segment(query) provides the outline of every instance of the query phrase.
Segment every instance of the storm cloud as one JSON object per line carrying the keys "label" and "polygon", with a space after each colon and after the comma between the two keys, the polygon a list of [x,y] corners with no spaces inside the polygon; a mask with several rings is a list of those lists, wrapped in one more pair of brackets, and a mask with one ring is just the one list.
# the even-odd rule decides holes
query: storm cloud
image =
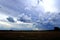
{"label": "storm cloud", "polygon": [[[52,30],[55,26],[60,27],[60,23],[59,23],[60,18],[59,18],[60,16],[58,15],[60,11],[60,0],[0,0],[0,21],[2,21],[2,22],[0,22],[1,25],[3,21],[5,24],[3,24],[3,28],[5,24],[9,24],[12,25],[12,26],[9,27],[13,27],[9,29],[14,29],[14,30],[16,29],[17,30],[18,29],[19,30],[19,27],[21,29],[20,26],[22,27],[22,29],[29,29],[30,28],[32,31],[33,29],[39,29],[39,30],[42,29],[43,31],[44,29],[47,30],[48,29],[48,30]],[[26,24],[25,28],[24,26],[21,26],[22,25],[24,24],[25,25]],[[29,24],[30,23],[34,25],[31,25]],[[13,25],[15,25],[15,29]],[[29,25],[27,25],[27,22]],[[18,26],[18,28],[16,26]],[[31,26],[31,28],[29,26]],[[22,24],[20,25],[20,24]],[[28,26],[26,27],[26,26]],[[54,23],[55,23],[55,24]],[[29,28],[28,27],[29,27]]]}

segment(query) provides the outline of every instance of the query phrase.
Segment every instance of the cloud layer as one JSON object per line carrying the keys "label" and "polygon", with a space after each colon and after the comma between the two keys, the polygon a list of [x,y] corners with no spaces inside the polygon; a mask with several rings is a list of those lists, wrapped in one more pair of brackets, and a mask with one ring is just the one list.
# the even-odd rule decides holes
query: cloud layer
{"label": "cloud layer", "polygon": [[[1,30],[5,28],[5,29],[18,30],[50,30],[54,29],[55,26],[60,27],[60,22],[59,24],[60,17],[59,19],[60,15],[59,17],[60,7],[59,3],[60,5],[60,0],[41,0],[43,1],[39,0],[0,0],[0,28]],[[8,27],[7,25],[12,25]]]}

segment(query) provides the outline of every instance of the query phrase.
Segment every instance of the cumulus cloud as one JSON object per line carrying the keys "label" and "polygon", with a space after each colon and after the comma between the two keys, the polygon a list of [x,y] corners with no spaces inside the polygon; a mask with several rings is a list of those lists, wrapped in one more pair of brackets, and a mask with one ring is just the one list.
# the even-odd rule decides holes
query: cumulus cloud
{"label": "cumulus cloud", "polygon": [[31,17],[27,16],[29,15],[21,14],[22,15],[18,17],[17,20],[20,21],[24,22],[29,23],[32,21]]}
{"label": "cumulus cloud", "polygon": [[51,19],[55,27],[60,27],[60,13],[58,13]]}

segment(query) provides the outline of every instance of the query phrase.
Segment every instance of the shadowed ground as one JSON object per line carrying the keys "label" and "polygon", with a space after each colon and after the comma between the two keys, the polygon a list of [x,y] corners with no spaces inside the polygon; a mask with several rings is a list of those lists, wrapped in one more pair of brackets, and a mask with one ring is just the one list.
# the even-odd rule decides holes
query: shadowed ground
{"label": "shadowed ground", "polygon": [[34,40],[32,39],[37,40],[39,39],[40,40],[40,39],[43,40],[51,40],[55,39],[53,40],[58,39],[56,40],[60,39],[60,32],[58,31],[52,31],[54,30],[48,31],[13,31],[9,30],[11,31],[0,31],[0,39],[6,40],[4,39],[8,40],[6,39],[11,40],[12,39],[17,40],[21,40],[19,39],[23,40],[21,39],[28,40]]}

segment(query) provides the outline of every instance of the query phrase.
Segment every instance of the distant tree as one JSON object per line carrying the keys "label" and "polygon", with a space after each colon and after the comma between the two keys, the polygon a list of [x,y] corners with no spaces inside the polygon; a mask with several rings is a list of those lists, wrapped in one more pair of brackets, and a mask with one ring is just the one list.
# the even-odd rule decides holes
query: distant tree
{"label": "distant tree", "polygon": [[54,27],[55,32],[56,31],[60,31],[60,28],[58,27]]}

